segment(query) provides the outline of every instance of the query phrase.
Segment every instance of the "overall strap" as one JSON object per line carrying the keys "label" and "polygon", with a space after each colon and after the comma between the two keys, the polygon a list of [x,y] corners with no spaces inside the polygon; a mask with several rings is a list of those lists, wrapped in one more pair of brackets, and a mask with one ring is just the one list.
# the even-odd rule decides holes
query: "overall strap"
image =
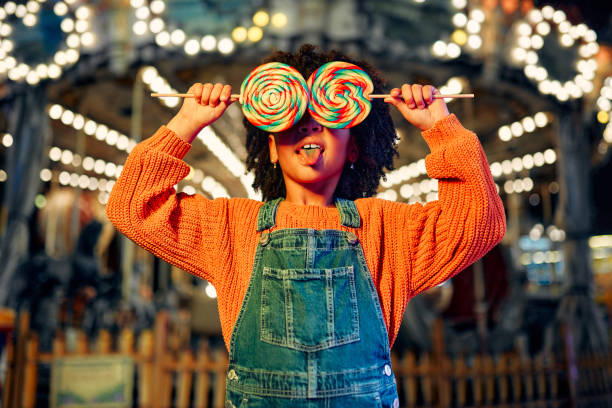
{"label": "overall strap", "polygon": [[354,201],[341,198],[337,198],[336,203],[340,216],[341,224],[346,227],[359,228],[360,226],[360,216]]}
{"label": "overall strap", "polygon": [[257,231],[260,232],[264,230],[269,229],[275,226],[276,218],[276,212],[279,205],[283,198],[282,197],[266,202],[260,207],[258,215],[257,227]]}

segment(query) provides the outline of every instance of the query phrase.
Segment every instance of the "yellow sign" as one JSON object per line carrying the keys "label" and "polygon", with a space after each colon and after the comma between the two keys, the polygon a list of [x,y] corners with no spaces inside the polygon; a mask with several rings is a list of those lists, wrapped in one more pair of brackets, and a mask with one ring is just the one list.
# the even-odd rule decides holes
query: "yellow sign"
{"label": "yellow sign", "polygon": [[52,365],[52,371],[50,404],[52,408],[83,408],[87,407],[96,408],[119,408],[132,406],[132,396],[134,369],[134,362],[131,357],[120,355],[114,356],[82,356],[66,357],[55,359]]}

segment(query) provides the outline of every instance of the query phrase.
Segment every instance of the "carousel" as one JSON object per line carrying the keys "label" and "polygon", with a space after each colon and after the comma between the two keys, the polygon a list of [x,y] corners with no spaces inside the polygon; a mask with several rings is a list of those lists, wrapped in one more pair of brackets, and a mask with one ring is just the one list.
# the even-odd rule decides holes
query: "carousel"
{"label": "carousel", "polygon": [[[11,0],[0,6],[0,303],[2,318],[0,376],[2,406],[103,406],[90,398],[114,399],[117,406],[222,406],[226,359],[213,286],[149,254],[114,229],[104,212],[108,197],[130,151],[173,117],[183,100],[176,96],[152,96],[184,94],[195,81],[229,83],[236,94],[251,71],[273,49],[294,51],[306,42],[370,61],[386,77],[388,89],[407,83],[435,84],[446,99],[450,111],[479,136],[506,211],[508,231],[501,244],[457,277],[410,300],[394,350],[401,406],[465,406],[523,404],[597,406],[610,403],[609,315],[612,310],[612,200],[607,183],[611,175],[612,109],[612,7],[608,4],[528,0],[246,0]],[[233,103],[220,119],[199,134],[185,159],[192,171],[175,187],[178,192],[216,197],[262,199],[247,171],[243,103]],[[376,195],[383,200],[425,204],[438,199],[438,182],[427,175],[425,158],[430,151],[419,131],[393,112],[399,154]],[[70,383],[100,383],[92,373],[92,360],[101,365],[100,377],[115,375],[107,387],[70,387]]]}

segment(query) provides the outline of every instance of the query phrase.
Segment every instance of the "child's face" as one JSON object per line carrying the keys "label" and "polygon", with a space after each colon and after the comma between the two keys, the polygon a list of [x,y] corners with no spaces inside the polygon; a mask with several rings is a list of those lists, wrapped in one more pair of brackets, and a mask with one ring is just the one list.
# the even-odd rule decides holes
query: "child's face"
{"label": "child's face", "polygon": [[350,135],[350,129],[333,129],[325,127],[313,120],[307,112],[300,121],[289,129],[269,136],[270,157],[272,162],[278,161],[283,173],[286,182],[291,181],[301,185],[316,183],[337,183],[345,165],[349,151],[353,152],[357,150]]}

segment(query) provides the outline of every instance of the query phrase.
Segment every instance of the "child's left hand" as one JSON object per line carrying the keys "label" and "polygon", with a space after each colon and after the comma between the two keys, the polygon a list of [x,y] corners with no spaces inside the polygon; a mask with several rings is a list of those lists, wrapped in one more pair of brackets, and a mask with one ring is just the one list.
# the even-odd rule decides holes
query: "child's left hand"
{"label": "child's left hand", "polygon": [[434,99],[432,95],[439,94],[438,90],[429,84],[424,86],[417,84],[404,84],[401,89],[397,88],[392,89],[390,93],[391,97],[384,98],[385,102],[391,103],[392,105],[396,106],[405,119],[422,131],[429,129],[439,120],[444,118],[449,115],[448,110],[443,98]]}

